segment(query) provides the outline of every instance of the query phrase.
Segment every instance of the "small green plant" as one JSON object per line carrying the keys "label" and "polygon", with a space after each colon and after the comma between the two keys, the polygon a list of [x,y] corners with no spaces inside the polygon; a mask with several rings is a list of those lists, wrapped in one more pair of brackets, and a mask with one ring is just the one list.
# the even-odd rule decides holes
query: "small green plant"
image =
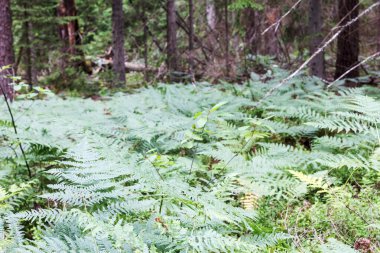
{"label": "small green plant", "polygon": [[[326,90],[320,80],[299,75],[289,85],[280,87],[272,97],[260,99],[286,75],[286,71],[274,67],[263,75],[254,75],[246,85],[159,85],[155,87],[143,88],[132,94],[117,94],[101,101],[68,97],[63,100],[53,95],[45,99],[23,97],[12,104],[19,135],[15,135],[6,113],[0,115],[0,150],[2,207],[0,229],[4,242],[0,246],[4,252],[104,252],[342,252],[360,250],[367,244],[375,253],[379,248],[379,142],[380,104],[377,99],[366,94],[366,89],[347,89],[339,87],[333,90]],[[17,147],[22,141],[32,177],[28,177],[23,157]]]}

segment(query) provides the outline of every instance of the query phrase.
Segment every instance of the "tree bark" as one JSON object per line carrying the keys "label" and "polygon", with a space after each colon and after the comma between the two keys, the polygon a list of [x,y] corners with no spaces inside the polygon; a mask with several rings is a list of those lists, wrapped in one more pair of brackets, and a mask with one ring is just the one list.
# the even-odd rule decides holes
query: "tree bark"
{"label": "tree bark", "polygon": [[193,0],[189,0],[189,34],[189,49],[191,52],[194,48],[194,9]]}
{"label": "tree bark", "polygon": [[[79,31],[79,24],[77,18],[59,26],[59,33],[60,37],[64,44],[63,51],[65,53],[72,54],[76,54],[77,52],[76,46],[81,45],[81,39]],[[69,17],[76,17],[77,15],[75,0],[62,0],[58,7],[57,13],[58,17],[66,18]]]}
{"label": "tree bark", "polygon": [[250,8],[246,8],[243,12],[243,21],[245,28],[245,39],[244,37],[245,43],[245,47],[251,55],[252,54],[256,54],[257,50],[257,41],[255,40],[256,32],[256,14],[254,9]]}
{"label": "tree bark", "polygon": [[[322,19],[321,0],[309,0],[309,35],[310,39],[309,46],[309,50],[311,55],[317,51],[321,45],[323,39],[322,34]],[[312,59],[310,63],[310,74],[321,78],[325,78],[324,55],[323,51]]]}
{"label": "tree bark", "polygon": [[[359,22],[357,21],[349,26],[344,28],[340,35],[338,36],[337,49],[336,70],[335,74],[335,78],[339,78],[346,72],[355,65],[359,63]],[[339,20],[343,20],[342,21],[339,26],[344,26],[353,19],[357,18],[359,11],[359,6],[358,8],[359,0],[339,0],[338,6],[339,14]],[[359,76],[359,72],[358,68],[356,68],[343,77],[348,78],[355,78]]]}
{"label": "tree bark", "polygon": [[[149,51],[148,46],[148,37],[149,33],[148,28],[148,21],[147,19],[145,7],[143,7],[143,22],[144,32],[143,36],[144,44],[144,63],[145,69],[148,69],[148,55]],[[149,82],[148,70],[144,70],[144,78],[145,82]]]}
{"label": "tree bark", "polygon": [[[33,85],[33,84],[37,84],[37,73],[35,65],[35,52],[33,43],[34,41],[33,30],[33,26],[31,21],[25,21],[23,25],[24,25],[24,31],[26,50],[25,58],[26,72],[26,80],[30,86],[30,90],[32,89]],[[25,20],[29,20],[29,13],[26,11],[25,10],[24,15]],[[29,7],[26,3],[24,7],[27,10]]]}
{"label": "tree bark", "polygon": [[124,22],[123,1],[121,0],[113,0],[112,5],[112,10],[113,44],[113,69],[116,77],[113,84],[117,87],[123,87],[126,82],[126,71],[124,61],[125,63],[124,46]]}
{"label": "tree bark", "polygon": [[12,69],[14,62],[13,42],[12,27],[12,21],[10,5],[10,0],[0,0],[0,68],[8,65],[12,65],[11,68],[8,68],[3,71],[0,71],[0,84],[1,88],[0,90],[7,99],[13,100],[13,88],[10,84],[10,80],[4,76],[8,75],[12,75]]}
{"label": "tree bark", "polygon": [[177,37],[176,32],[177,34],[176,13],[175,0],[167,0],[167,64],[169,72],[177,70],[177,66],[178,62],[177,59]]}
{"label": "tree bark", "polygon": [[194,7],[193,0],[189,0],[188,5],[189,3],[189,49],[189,63],[190,73],[192,76],[193,77],[194,62],[193,59],[194,41]]}
{"label": "tree bark", "polygon": [[[61,74],[62,84],[67,85],[71,81],[67,75],[66,68],[72,63],[76,63],[73,65],[82,65],[83,61],[77,62],[79,61],[71,62],[72,58],[69,56],[75,55],[82,54],[82,52],[78,50],[77,46],[81,45],[81,40],[78,21],[77,19],[70,19],[59,26],[59,35],[62,42],[62,55],[59,60],[60,70]],[[66,18],[72,18],[77,16],[77,12],[76,7],[75,0],[61,0],[57,8],[57,16],[63,20]]]}
{"label": "tree bark", "polygon": [[212,31],[215,30],[217,22],[216,13],[216,9],[214,0],[206,0],[206,10],[207,22],[208,26]]}
{"label": "tree bark", "polygon": [[[178,11],[176,11],[176,16],[177,20],[176,21],[177,27],[182,29],[185,33],[189,35],[190,33],[188,25],[188,23],[183,19]],[[206,51],[210,52],[211,50],[204,45],[201,39],[194,34],[193,33],[194,42],[195,42],[200,46],[203,53],[207,62],[209,59],[209,58]],[[167,6],[164,5],[163,7],[167,13]],[[161,49],[160,51],[162,51]]]}
{"label": "tree bark", "polygon": [[[380,4],[377,8],[377,28],[378,26],[377,35],[377,52],[380,52]],[[380,63],[379,61],[378,67],[380,68]],[[379,1],[380,3],[380,0],[378,0]]]}
{"label": "tree bark", "polygon": [[[280,45],[277,37],[277,33],[276,29],[273,28],[266,32],[263,37],[262,50],[261,49],[262,54],[267,55],[274,56],[278,57],[278,56],[280,52]],[[281,15],[281,12],[279,7],[275,7],[267,6],[265,12],[265,27],[268,27],[272,25],[276,22],[277,22]]]}
{"label": "tree bark", "polygon": [[230,41],[229,30],[229,23],[228,8],[229,2],[228,0],[224,0],[224,6],[225,32],[225,63],[226,77],[229,77],[230,73],[229,54],[229,45]]}

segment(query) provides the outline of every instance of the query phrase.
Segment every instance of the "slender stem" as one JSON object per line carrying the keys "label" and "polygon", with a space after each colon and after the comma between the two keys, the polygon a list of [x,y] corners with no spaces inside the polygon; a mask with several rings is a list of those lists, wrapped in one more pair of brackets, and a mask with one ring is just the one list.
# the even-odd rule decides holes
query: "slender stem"
{"label": "slender stem", "polygon": [[[151,164],[156,171],[161,180],[165,182],[165,181],[163,177],[159,171],[159,170],[149,158],[145,155],[145,157]],[[162,211],[162,209],[164,201],[164,196],[161,196],[160,204],[159,209],[159,213],[163,212]]]}
{"label": "slender stem", "polygon": [[162,214],[163,200],[164,200],[162,195],[160,202],[159,213]]}
{"label": "slender stem", "polygon": [[[10,115],[13,128],[16,135],[18,135],[16,124],[14,118],[13,113],[10,106],[8,99],[2,85],[0,85],[0,88],[7,106],[8,111]],[[26,168],[27,168],[28,172],[29,178],[32,178],[32,175],[31,170],[28,163],[25,152],[21,143],[19,139],[18,138],[19,143],[20,144],[18,144],[24,160]]]}

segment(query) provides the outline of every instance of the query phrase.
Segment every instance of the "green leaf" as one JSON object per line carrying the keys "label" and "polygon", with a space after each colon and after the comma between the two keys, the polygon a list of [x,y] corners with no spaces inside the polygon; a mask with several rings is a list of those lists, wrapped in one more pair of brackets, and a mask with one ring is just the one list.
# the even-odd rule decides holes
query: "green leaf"
{"label": "green leaf", "polygon": [[196,124],[197,129],[198,128],[202,128],[206,125],[207,121],[207,118],[205,117],[200,117]]}
{"label": "green leaf", "polygon": [[221,102],[212,107],[210,111],[211,113],[217,111],[219,108],[228,103],[229,102],[223,101],[225,102]]}
{"label": "green leaf", "polygon": [[204,113],[202,112],[197,112],[194,116],[193,118],[196,119]]}

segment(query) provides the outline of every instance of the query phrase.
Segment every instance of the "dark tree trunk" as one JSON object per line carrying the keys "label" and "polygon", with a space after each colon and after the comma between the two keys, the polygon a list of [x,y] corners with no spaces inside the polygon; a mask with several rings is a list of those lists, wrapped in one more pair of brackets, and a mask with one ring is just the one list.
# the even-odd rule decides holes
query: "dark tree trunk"
{"label": "dark tree trunk", "polygon": [[112,5],[112,16],[113,38],[113,69],[115,73],[116,77],[114,84],[117,87],[124,87],[126,80],[125,74],[126,74],[125,64],[124,47],[124,22],[123,1],[121,0],[113,0]]}
{"label": "dark tree trunk", "polygon": [[[377,8],[377,29],[378,27],[377,34],[377,52],[380,52],[380,5]],[[380,69],[380,61],[378,66],[379,66]],[[380,2],[380,0],[379,0],[379,4]]]}
{"label": "dark tree trunk", "polygon": [[245,43],[245,47],[251,55],[252,54],[256,54],[257,50],[257,41],[255,40],[256,32],[256,14],[254,9],[250,8],[246,8],[243,13],[243,21],[245,28],[245,39],[244,37]]}
{"label": "dark tree trunk", "polygon": [[[359,62],[359,22],[357,21],[352,24],[344,29],[338,37],[337,48],[336,70],[335,74],[335,78],[339,78]],[[358,17],[359,9],[358,5],[360,0],[339,0],[338,6],[339,12],[339,20],[342,20],[340,27],[345,25],[352,20]],[[348,74],[343,77],[347,78],[354,78],[359,76],[359,72],[358,68],[354,68],[356,69],[351,70]]]}
{"label": "dark tree trunk", "polygon": [[143,21],[144,33],[143,37],[144,41],[144,65],[146,70],[144,72],[144,80],[147,82],[149,82],[149,78],[147,68],[148,70],[148,52],[149,54],[148,45],[148,39],[149,33],[147,16],[146,15],[146,11],[144,7],[143,10]]}
{"label": "dark tree trunk", "polygon": [[178,62],[177,57],[177,37],[176,32],[177,34],[176,13],[175,0],[167,0],[167,59],[168,71],[171,72],[177,70],[177,66]]}
{"label": "dark tree trunk", "polygon": [[[309,45],[310,55],[314,54],[320,47],[323,39],[322,34],[322,15],[321,4],[322,0],[309,0],[309,34],[310,40]],[[325,74],[324,61],[324,54],[325,53],[321,52],[312,59],[310,63],[310,74],[324,79]]]}
{"label": "dark tree trunk", "polygon": [[194,9],[193,0],[189,0],[188,5],[189,3],[189,49],[189,60],[190,72],[193,77],[193,72],[194,64],[193,59],[194,41]]}
{"label": "dark tree trunk", "polygon": [[228,10],[229,0],[224,0],[224,6],[225,32],[225,65],[226,75],[228,78],[230,74],[229,53],[229,45],[230,41],[229,30],[229,23]]}
{"label": "dark tree trunk", "polygon": [[9,84],[9,79],[3,76],[12,74],[12,69],[14,62],[13,43],[12,26],[12,22],[10,4],[10,0],[0,0],[0,68],[8,65],[12,65],[11,68],[7,68],[6,70],[0,72],[0,81],[1,93],[6,96],[8,100],[13,100],[13,88]]}
{"label": "dark tree trunk", "polygon": [[[277,32],[275,28],[272,28],[264,34],[263,38],[263,42],[261,44],[262,50],[261,48],[261,53],[265,55],[269,55],[278,57],[278,56],[280,52],[280,45],[277,36]],[[265,28],[266,28],[276,23],[279,19],[281,15],[281,12],[279,7],[275,7],[267,6],[265,12]]]}
{"label": "dark tree trunk", "polygon": [[[74,19],[64,24],[59,26],[59,34],[62,41],[64,45],[63,52],[70,54],[77,54],[77,46],[81,45],[81,39],[79,31],[79,27],[78,20]],[[75,0],[62,0],[58,7],[57,13],[58,17],[66,18],[69,17],[76,17],[77,15]]]}
{"label": "dark tree trunk", "polygon": [[[25,22],[24,24],[25,36],[26,52],[25,56],[26,74],[26,80],[30,86],[30,89],[32,86],[32,63],[31,54],[32,56],[31,49],[31,41],[30,32],[31,34],[29,22]],[[27,13],[26,15],[26,19],[27,17]]]}
{"label": "dark tree trunk", "polygon": [[[80,36],[78,20],[76,18],[59,25],[59,35],[62,42],[62,55],[59,61],[61,76],[62,84],[69,85],[71,81],[67,75],[66,68],[71,64],[77,66],[85,66],[84,61],[72,60],[74,59],[70,57],[74,55],[79,55],[83,56],[82,52],[78,48],[81,44],[81,38]],[[76,7],[75,0],[61,0],[58,6],[57,11],[57,16],[62,19],[70,17],[71,18],[77,16],[77,12]]]}
{"label": "dark tree trunk", "polygon": [[[34,41],[32,22],[30,21],[25,21],[24,24],[24,31],[26,50],[25,58],[26,72],[26,79],[30,87],[31,90],[33,85],[33,84],[37,84],[37,73],[35,65],[35,52],[33,43]],[[29,13],[26,11],[24,13],[25,20],[29,20]],[[30,7],[27,5],[25,5],[25,10],[26,10]]]}
{"label": "dark tree trunk", "polygon": [[189,49],[190,51],[194,49],[194,9],[193,0],[189,0]]}

